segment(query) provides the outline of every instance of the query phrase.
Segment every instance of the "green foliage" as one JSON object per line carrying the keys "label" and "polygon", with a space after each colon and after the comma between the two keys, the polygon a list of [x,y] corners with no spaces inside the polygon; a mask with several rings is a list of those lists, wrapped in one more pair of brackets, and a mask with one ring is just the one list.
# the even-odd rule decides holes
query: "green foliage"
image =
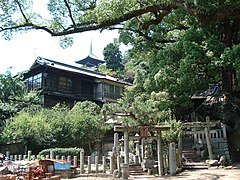
{"label": "green foliage", "polygon": [[132,77],[129,77],[128,72],[127,70],[126,72],[124,65],[128,62],[127,58],[125,58],[120,50],[120,44],[115,38],[114,43],[111,43],[106,46],[103,51],[104,59],[106,62],[98,67],[98,70],[101,72],[112,76],[115,77],[126,80],[127,82],[131,82],[132,81]]}
{"label": "green foliage", "polygon": [[169,144],[169,143],[174,142],[178,142],[179,139],[181,135],[182,131],[182,125],[180,121],[177,121],[173,119],[171,119],[171,120],[163,122],[162,125],[165,125],[170,126],[170,130],[166,131],[163,131],[162,134],[163,141],[166,146],[170,145]]}
{"label": "green foliage", "polygon": [[52,108],[48,109],[41,107],[35,107],[35,106],[26,108],[19,112],[18,114],[7,121],[1,134],[1,139],[5,142],[16,140],[21,140],[25,146],[27,150],[32,149],[35,153],[42,149],[48,148],[67,147],[85,147],[90,145],[93,148],[95,148],[97,143],[101,140],[105,133],[108,128],[101,116],[101,108],[96,104],[92,102],[87,101],[83,102],[79,102],[71,109],[63,105],[57,105]]}
{"label": "green foliage", "polygon": [[119,44],[113,43],[108,44],[104,49],[103,52],[104,58],[106,61],[106,66],[107,68],[115,71],[118,70],[123,70],[124,66],[121,64],[122,60],[122,55],[120,50],[119,49]]}
{"label": "green foliage", "polygon": [[62,156],[63,156],[67,157],[68,155],[72,157],[77,156],[79,157],[80,156],[80,152],[84,149],[78,148],[52,148],[50,149],[45,149],[41,151],[40,151],[38,155],[41,156],[43,156],[50,155],[50,151],[51,153],[52,151],[55,156],[58,155],[61,157]]}
{"label": "green foliage", "polygon": [[71,37],[62,37],[60,40],[60,46],[64,49],[65,49],[72,46],[73,42],[73,38]]}
{"label": "green foliage", "polygon": [[99,142],[103,137],[108,127],[105,123],[104,119],[102,117],[101,113],[101,108],[96,104],[92,102],[88,101],[83,101],[85,102],[77,102],[73,108],[71,110],[68,116],[69,120],[69,122],[72,126],[71,131],[72,137],[72,141],[79,144],[85,145],[90,143],[94,144]]}
{"label": "green foliage", "polygon": [[[146,1],[132,0],[69,0],[67,1],[49,0],[47,6],[51,16],[45,17],[31,11],[33,5],[27,1],[14,1],[10,3],[7,1],[1,1],[1,11],[0,16],[2,20],[0,24],[7,37],[11,37],[13,32],[34,29],[38,29],[45,30],[53,36],[66,36],[75,33],[99,29],[121,29],[120,34],[120,41],[133,47],[128,53],[127,59],[132,61],[125,63],[124,73],[119,71],[121,55],[117,44],[111,44],[105,48],[106,59],[111,63],[102,68],[106,73],[108,68],[118,72],[108,71],[112,74],[125,74],[129,73],[129,78],[133,83],[133,87],[129,88],[123,100],[124,104],[122,106],[131,113],[133,118],[137,119],[140,123],[145,124],[148,119],[150,124],[162,122],[163,117],[168,116],[169,112],[179,115],[192,112],[193,110],[190,98],[193,94],[207,89],[209,84],[222,82],[223,87],[227,87],[232,80],[226,81],[222,78],[224,75],[222,69],[228,66],[233,66],[236,70],[239,77],[239,30],[240,32],[239,20],[240,2],[232,0],[219,1],[215,0],[208,1],[194,0],[195,1],[183,0],[179,1],[173,0],[150,0]],[[72,39],[62,39],[63,48],[72,43]],[[155,117],[151,115],[157,112],[161,114]],[[230,74],[226,71],[227,76],[234,77],[234,74]],[[88,120],[89,115],[84,114]]]}
{"label": "green foliage", "polygon": [[8,142],[14,140],[21,140],[22,142],[26,147],[26,149],[28,148],[33,150],[34,151],[40,147],[42,146],[46,146],[48,143],[48,138],[52,129],[45,123],[45,119],[41,110],[40,113],[29,113],[23,110],[22,111],[18,113],[18,114],[7,121],[6,122],[3,131],[1,135],[1,139],[5,142]]}
{"label": "green foliage", "polygon": [[0,126],[7,119],[14,115],[22,109],[27,107],[32,104],[37,104],[38,102],[38,92],[33,91],[29,92],[27,90],[26,84],[22,81],[22,77],[23,78],[21,74],[14,77],[12,75],[10,69],[4,74],[0,74]]}
{"label": "green foliage", "polygon": [[26,94],[27,89],[23,81],[22,82],[22,77],[21,75],[14,77],[12,77],[10,70],[4,74],[0,74],[0,98],[1,102],[5,102],[10,100],[11,99],[19,99],[23,98],[24,94]]}
{"label": "green foliage", "polygon": [[114,77],[116,77],[116,75],[112,70],[107,68],[105,62],[104,64],[100,64],[98,67],[98,71],[104,74],[106,74],[110,75]]}

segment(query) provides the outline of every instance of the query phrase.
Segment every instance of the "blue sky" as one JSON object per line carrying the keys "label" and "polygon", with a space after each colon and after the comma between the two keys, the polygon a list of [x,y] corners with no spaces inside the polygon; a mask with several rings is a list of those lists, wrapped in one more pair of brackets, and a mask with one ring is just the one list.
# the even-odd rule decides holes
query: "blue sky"
{"label": "blue sky", "polygon": [[14,75],[19,72],[21,72],[30,68],[34,61],[38,56],[58,61],[65,63],[72,64],[77,60],[81,59],[87,56],[90,52],[90,45],[92,40],[92,53],[99,58],[103,59],[102,51],[105,46],[113,41],[118,35],[117,31],[104,31],[100,33],[99,31],[94,31],[77,34],[73,35],[74,39],[74,43],[72,47],[66,49],[62,49],[59,44],[59,38],[53,37],[48,34],[48,33],[41,31],[32,30],[23,34],[18,34],[13,37],[12,40],[8,41],[1,37],[0,40],[0,48],[1,52],[0,57],[0,72],[1,74],[5,73],[8,68],[12,67],[11,73]]}

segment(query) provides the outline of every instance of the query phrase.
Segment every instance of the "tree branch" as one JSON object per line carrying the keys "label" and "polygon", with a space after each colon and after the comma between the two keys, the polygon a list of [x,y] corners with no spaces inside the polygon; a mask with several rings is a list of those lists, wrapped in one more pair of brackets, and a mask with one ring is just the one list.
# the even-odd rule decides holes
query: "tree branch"
{"label": "tree branch", "polygon": [[76,25],[74,19],[72,15],[72,12],[70,7],[67,1],[68,0],[64,0],[64,1],[69,13],[69,16],[73,24],[74,30],[76,27]]}
{"label": "tree branch", "polygon": [[129,20],[135,17],[140,16],[148,12],[155,12],[160,10],[161,9],[167,9],[178,8],[173,4],[167,4],[169,5],[162,4],[164,5],[160,5],[156,6],[157,5],[142,8],[125,14],[124,15],[114,19],[113,20],[111,19],[100,22],[94,21],[94,20],[77,24],[76,23],[76,28],[71,27],[71,26],[60,32],[55,32],[45,26],[41,26],[31,23],[26,22],[25,24],[19,25],[14,27],[2,28],[2,30],[0,32],[3,31],[7,30],[16,29],[27,27],[34,29],[41,29],[49,33],[53,36],[59,36],[68,35],[76,33],[79,33],[87,31],[97,30],[102,29],[106,29],[110,27],[121,23],[122,22]]}
{"label": "tree branch", "polygon": [[229,8],[225,8],[221,7],[217,9],[213,12],[204,11],[204,10],[199,11],[198,7],[182,3],[173,2],[165,4],[154,5],[140,8],[124,14],[120,16],[113,19],[108,19],[100,22],[96,19],[80,23],[75,23],[70,7],[67,1],[68,0],[64,0],[70,16],[72,23],[69,27],[64,28],[64,30],[57,32],[53,30],[46,26],[41,26],[36,24],[30,23],[23,10],[19,1],[15,0],[19,7],[23,17],[25,19],[26,23],[19,25],[11,27],[5,27],[7,28],[2,27],[0,32],[13,29],[29,28],[30,29],[40,29],[45,31],[49,33],[53,36],[61,36],[88,31],[103,29],[107,29],[114,26],[122,23],[131,19],[139,17],[144,14],[151,12],[157,14],[156,19],[146,22],[145,27],[146,28],[153,24],[157,24],[161,23],[162,19],[167,15],[174,9],[180,8],[184,10],[194,16],[203,25],[207,25],[215,21],[219,21],[223,20],[227,18],[228,19],[239,18],[240,7],[237,6],[229,11]]}
{"label": "tree branch", "polygon": [[15,1],[19,8],[22,15],[26,22],[27,24],[29,22],[28,19],[24,13],[24,12],[20,3],[18,0],[15,0]]}

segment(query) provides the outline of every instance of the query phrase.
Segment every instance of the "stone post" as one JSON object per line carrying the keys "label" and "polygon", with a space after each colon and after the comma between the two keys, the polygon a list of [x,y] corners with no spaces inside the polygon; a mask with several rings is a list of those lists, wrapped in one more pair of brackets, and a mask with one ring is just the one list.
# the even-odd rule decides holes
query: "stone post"
{"label": "stone post", "polygon": [[141,141],[141,162],[143,162],[145,150],[145,138],[142,138]]}
{"label": "stone post", "polygon": [[69,154],[67,157],[67,161],[70,162],[71,162],[71,156]]}
{"label": "stone post", "polygon": [[124,148],[124,143],[123,145],[124,140],[123,135],[122,138],[118,141],[120,141],[120,151],[123,152],[124,151],[123,146]]}
{"label": "stone post", "polygon": [[204,130],[205,132],[206,140],[209,157],[209,159],[212,160],[213,158],[213,154],[210,140],[208,129],[206,126]]}
{"label": "stone post", "polygon": [[105,173],[106,173],[106,157],[104,155],[102,158],[102,172]]}
{"label": "stone post", "polygon": [[136,147],[135,149],[136,153],[136,161],[135,159],[136,162],[134,163],[138,164],[141,163],[140,152],[140,144],[139,140],[137,140],[135,141]]}
{"label": "stone post", "polygon": [[23,160],[22,159],[22,155],[19,155],[19,161]]}
{"label": "stone post", "polygon": [[27,159],[27,155],[25,153],[23,156],[23,160],[26,160]]}
{"label": "stone post", "polygon": [[50,154],[50,159],[54,159],[54,153],[51,149]]}
{"label": "stone post", "polygon": [[129,142],[128,131],[124,131],[124,162],[125,164],[129,164]]}
{"label": "stone post", "polygon": [[[129,140],[128,131],[124,131],[124,166],[122,166],[126,169],[123,170],[125,174],[126,173],[127,173],[129,177]],[[122,177],[126,178],[123,176],[122,176]],[[123,172],[121,173],[123,174]]]}
{"label": "stone post", "polygon": [[10,151],[6,151],[6,156],[9,161],[10,158]]}
{"label": "stone post", "polygon": [[77,156],[74,156],[73,160],[73,164],[76,168],[78,165],[77,160]]}
{"label": "stone post", "polygon": [[28,160],[31,160],[31,157],[32,151],[29,150],[28,153],[28,158],[27,156]]}
{"label": "stone post", "polygon": [[113,170],[114,164],[113,166],[114,162],[113,164],[114,160],[114,156],[112,154],[110,157],[110,174],[113,174],[114,168]]}
{"label": "stone post", "polygon": [[61,160],[65,160],[66,159],[65,156],[61,156]]}
{"label": "stone post", "polygon": [[173,141],[171,144],[170,142],[169,149],[169,164],[170,176],[172,176],[176,175],[176,149],[175,144]]}
{"label": "stone post", "polygon": [[117,169],[119,173],[120,171],[120,166],[121,162],[120,155],[117,155]]}
{"label": "stone post", "polygon": [[14,161],[17,161],[18,160],[17,156],[19,155],[14,155]]}
{"label": "stone post", "polygon": [[59,158],[59,155],[56,155],[56,160],[59,160],[60,156]]}
{"label": "stone post", "polygon": [[99,156],[95,156],[95,163],[96,173],[98,173],[98,169],[99,161]]}
{"label": "stone post", "polygon": [[182,148],[183,142],[182,144],[183,140],[183,132],[181,132],[180,135],[178,142],[178,151],[179,155],[178,160],[179,158],[179,163],[182,164]]}
{"label": "stone post", "polygon": [[161,131],[158,133],[157,143],[157,147],[158,161],[158,172],[160,176],[163,176],[164,175],[163,158],[162,142]]}
{"label": "stone post", "polygon": [[227,137],[226,129],[226,125],[225,124],[221,124],[222,126],[223,134],[223,138],[226,139]]}
{"label": "stone post", "polygon": [[119,137],[118,133],[114,133],[114,147],[117,148],[118,146],[119,141]]}
{"label": "stone post", "polygon": [[88,158],[88,169],[87,167],[88,171],[87,169],[88,174],[91,173],[91,156],[86,157]]}
{"label": "stone post", "polygon": [[129,169],[129,164],[122,163],[121,165],[122,173],[122,178],[123,180],[127,180],[129,175],[129,171],[128,167]]}
{"label": "stone post", "polygon": [[83,174],[84,172],[84,151],[80,151],[80,174]]}

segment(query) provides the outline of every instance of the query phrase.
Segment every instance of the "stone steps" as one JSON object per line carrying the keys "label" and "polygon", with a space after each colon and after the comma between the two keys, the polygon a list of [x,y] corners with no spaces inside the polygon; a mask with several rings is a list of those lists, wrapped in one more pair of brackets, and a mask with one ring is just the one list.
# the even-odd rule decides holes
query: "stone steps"
{"label": "stone steps", "polygon": [[186,170],[190,170],[191,168],[191,170],[196,169],[208,169],[208,166],[202,162],[197,162],[199,163],[195,162],[191,162],[193,163],[185,163],[182,165],[182,169]]}
{"label": "stone steps", "polygon": [[129,164],[129,171],[130,175],[138,175],[136,176],[140,175],[144,175],[147,173],[143,171],[143,169],[140,164]]}
{"label": "stone steps", "polygon": [[[182,150],[183,156],[183,164],[190,163],[199,162],[198,156],[197,155],[195,151],[196,150],[192,150],[194,149],[192,148],[194,144],[193,143],[193,139],[189,138],[185,138],[184,140],[183,138],[183,146]],[[189,165],[190,168],[193,164],[190,164],[192,165]],[[198,167],[198,165],[195,166]]]}

